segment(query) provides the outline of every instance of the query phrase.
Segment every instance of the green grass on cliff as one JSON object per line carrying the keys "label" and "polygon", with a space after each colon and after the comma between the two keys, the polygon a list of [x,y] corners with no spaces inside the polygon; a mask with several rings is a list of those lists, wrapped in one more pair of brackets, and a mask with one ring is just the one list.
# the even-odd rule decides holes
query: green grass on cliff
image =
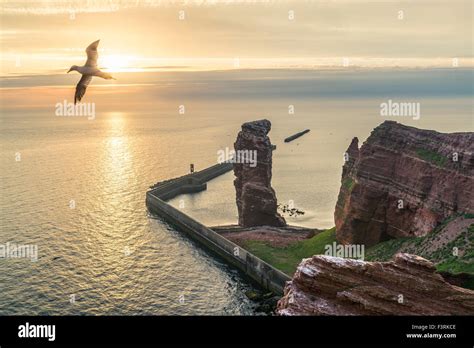
{"label": "green grass on cliff", "polygon": [[447,160],[447,158],[436,152],[429,150],[421,148],[417,150],[416,149],[416,154],[422,159],[429,162],[434,164],[440,167],[444,166]]}
{"label": "green grass on cliff", "polygon": [[[418,255],[435,263],[437,270],[456,274],[461,273],[474,274],[474,224],[469,225],[456,236],[448,239],[450,223],[460,219],[473,219],[474,215],[469,214],[462,216],[454,216],[446,220],[431,233],[422,237],[411,237],[394,239],[380,243],[366,250],[365,255],[365,261],[390,261],[397,252],[405,252]],[[268,263],[287,274],[291,277],[302,259],[319,254],[324,254],[326,245],[331,244],[336,241],[335,232],[335,227],[322,232],[311,238],[293,243],[283,247],[275,247],[264,241],[248,241],[242,246],[249,251]],[[467,288],[474,289],[474,284],[472,278],[462,285]],[[459,255],[453,255],[456,247]]]}
{"label": "green grass on cliff", "polygon": [[[453,273],[467,273],[474,274],[474,223],[463,230],[457,237],[449,239],[447,237],[449,223],[456,219],[472,219],[471,215],[466,215],[459,217],[452,217],[446,220],[431,233],[422,237],[410,237],[390,240],[378,244],[370,248],[366,252],[366,261],[389,261],[397,252],[405,252],[418,255],[435,263],[438,271],[443,271]],[[473,288],[474,284],[468,284],[466,287]],[[457,249],[457,255],[454,254]]]}
{"label": "green grass on cliff", "polygon": [[342,184],[344,188],[348,190],[349,191],[351,191],[355,183],[353,179],[349,177],[345,178]]}
{"label": "green grass on cliff", "polygon": [[311,238],[293,243],[284,247],[274,247],[265,242],[259,241],[248,241],[242,246],[247,250],[290,276],[294,273],[298,265],[303,258],[308,258],[317,254],[324,254],[326,244],[332,244],[335,240],[335,227],[322,232]]}

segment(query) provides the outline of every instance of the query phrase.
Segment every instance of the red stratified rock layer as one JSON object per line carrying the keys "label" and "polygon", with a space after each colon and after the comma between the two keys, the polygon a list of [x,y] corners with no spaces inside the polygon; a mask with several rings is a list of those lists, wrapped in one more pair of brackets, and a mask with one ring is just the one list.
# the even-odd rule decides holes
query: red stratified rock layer
{"label": "red stratified rock layer", "polygon": [[358,139],[354,138],[347,152],[346,162],[343,168],[342,183],[335,211],[336,234],[338,242],[346,244],[363,244],[370,246],[387,239],[411,236],[424,236],[446,218],[456,213],[474,213],[474,136],[473,132],[444,134],[429,130],[423,130],[402,125],[392,121],[387,121],[375,128],[365,143],[358,150]]}
{"label": "red stratified rock layer", "polygon": [[239,225],[246,227],[259,226],[263,225],[280,227],[286,225],[284,218],[279,215],[277,211],[277,200],[275,192],[271,186],[272,168],[272,145],[267,134],[271,128],[271,123],[267,120],[261,120],[244,123],[234,145],[236,155],[252,151],[256,151],[256,165],[249,163],[234,163],[234,173],[236,177],[234,184],[236,191],[236,200],[239,218]]}
{"label": "red stratified rock layer", "polygon": [[474,291],[452,285],[445,281],[441,275],[435,273],[435,267],[430,261],[414,255],[398,253],[391,262],[370,262],[319,255],[303,260],[294,275],[292,280],[287,283],[284,292],[284,296],[278,303],[276,312],[280,315],[474,315]]}

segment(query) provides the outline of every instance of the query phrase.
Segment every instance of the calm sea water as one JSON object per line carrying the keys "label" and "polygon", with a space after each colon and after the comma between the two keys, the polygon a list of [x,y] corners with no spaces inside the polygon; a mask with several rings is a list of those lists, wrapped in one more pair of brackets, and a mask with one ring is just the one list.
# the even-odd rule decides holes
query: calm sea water
{"label": "calm sea water", "polygon": [[[253,307],[243,293],[253,286],[237,272],[206,252],[163,222],[148,215],[145,206],[145,192],[153,182],[185,174],[192,162],[198,170],[217,162],[217,150],[231,149],[242,122],[268,117],[272,122],[271,140],[277,145],[273,166],[273,184],[280,202],[287,203],[292,200],[306,215],[287,220],[294,224],[322,228],[333,227],[333,212],[339,188],[343,154],[354,135],[364,141],[373,128],[385,120],[379,115],[381,101],[392,100],[421,102],[421,119],[416,121],[409,118],[392,118],[406,124],[447,132],[473,131],[472,71],[434,71],[369,72],[245,71],[240,72],[121,74],[115,86],[96,80],[86,93],[85,102],[95,102],[96,119],[55,116],[55,104],[72,98],[77,76],[36,76],[2,80],[0,158],[0,242],[38,245],[38,260],[34,262],[24,259],[0,259],[0,314],[50,315],[143,314],[159,315],[206,314],[254,314]],[[217,225],[237,222],[232,172],[211,181],[206,192],[176,197],[172,203],[206,224]],[[284,137],[309,127],[311,132],[289,144],[283,143]],[[295,114],[287,112],[290,105],[294,106]],[[185,114],[177,112],[182,104]]]}

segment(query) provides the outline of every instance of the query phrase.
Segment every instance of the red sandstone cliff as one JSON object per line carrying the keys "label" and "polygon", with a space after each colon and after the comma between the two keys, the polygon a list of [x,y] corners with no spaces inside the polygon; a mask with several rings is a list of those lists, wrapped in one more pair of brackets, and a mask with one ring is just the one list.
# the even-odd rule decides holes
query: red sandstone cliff
{"label": "red sandstone cliff", "polygon": [[422,236],[432,231],[441,221],[458,212],[474,213],[474,133],[456,133],[446,134],[405,126],[392,121],[386,121],[374,129],[370,136],[359,150],[358,139],[354,138],[347,151],[347,160],[343,168],[342,183],[335,211],[336,235],[339,243],[363,244],[370,246],[387,239],[411,236]]}
{"label": "red sandstone cliff", "polygon": [[287,282],[284,292],[284,296],[278,303],[276,312],[280,315],[474,315],[474,291],[458,287],[447,283],[440,274],[435,273],[435,267],[430,261],[414,255],[400,253],[395,256],[393,261],[387,262],[366,262],[358,260],[319,255],[302,261],[293,277],[292,281]]}
{"label": "red sandstone cliff", "polygon": [[[236,200],[239,218],[239,225],[245,227],[260,226],[264,225],[281,227],[286,225],[285,219],[277,213],[277,200],[275,192],[271,186],[272,168],[272,145],[268,136],[271,126],[270,120],[260,120],[251,122],[244,123],[234,145],[237,157],[239,157],[239,153],[243,154],[252,152],[257,163],[234,163],[234,173],[236,177],[234,184],[236,191]],[[245,156],[240,156],[240,162],[245,162]]]}

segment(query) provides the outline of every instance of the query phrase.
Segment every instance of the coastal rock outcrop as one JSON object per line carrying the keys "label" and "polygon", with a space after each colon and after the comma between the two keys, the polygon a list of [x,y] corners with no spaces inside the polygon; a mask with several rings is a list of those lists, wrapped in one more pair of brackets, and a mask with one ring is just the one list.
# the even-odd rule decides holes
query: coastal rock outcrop
{"label": "coastal rock outcrop", "polygon": [[283,297],[278,303],[276,313],[280,315],[474,315],[474,291],[458,287],[445,281],[441,275],[436,273],[433,263],[416,255],[399,253],[390,262],[371,262],[320,255],[305,259],[301,262],[291,281],[286,284]]}
{"label": "coastal rock outcrop", "polygon": [[362,146],[358,149],[358,139],[354,138],[346,152],[339,195],[335,210],[336,237],[339,242],[345,244],[363,244],[371,246],[385,240],[396,238],[426,235],[444,220],[456,213],[474,213],[474,132],[444,134],[434,131],[414,128],[391,121],[386,121],[374,129],[370,136]]}
{"label": "coastal rock outcrop", "polygon": [[[264,119],[256,121],[244,123],[234,145],[235,155],[238,160],[234,162],[234,173],[236,177],[234,184],[236,191],[236,200],[239,218],[239,225],[245,227],[260,226],[264,225],[281,227],[286,225],[286,221],[277,211],[277,200],[275,192],[271,186],[272,168],[272,145],[268,136],[271,126],[270,121]],[[254,159],[253,163],[247,159]]]}

